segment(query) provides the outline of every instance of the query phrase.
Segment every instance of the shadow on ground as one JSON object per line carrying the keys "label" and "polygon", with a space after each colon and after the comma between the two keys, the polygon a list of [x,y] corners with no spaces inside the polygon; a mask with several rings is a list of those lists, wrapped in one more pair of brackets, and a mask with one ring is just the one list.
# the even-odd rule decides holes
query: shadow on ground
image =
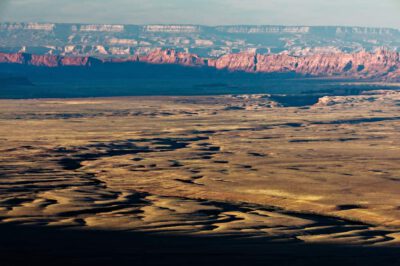
{"label": "shadow on ground", "polygon": [[326,266],[331,265],[400,265],[399,248],[374,248],[350,247],[330,245],[308,245],[281,243],[272,243],[262,239],[248,239],[229,237],[206,237],[158,236],[143,233],[75,230],[71,229],[35,227],[8,224],[0,226],[0,250],[1,266],[26,265],[170,265],[322,265]]}

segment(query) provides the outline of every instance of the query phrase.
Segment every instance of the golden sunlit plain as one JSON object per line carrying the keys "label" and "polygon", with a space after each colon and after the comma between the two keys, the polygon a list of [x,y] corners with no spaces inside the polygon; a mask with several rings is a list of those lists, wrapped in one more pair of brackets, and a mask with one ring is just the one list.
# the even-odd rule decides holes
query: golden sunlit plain
{"label": "golden sunlit plain", "polygon": [[202,236],[223,235],[266,238],[272,241],[295,243],[332,243],[373,246],[398,246],[400,239],[400,198],[398,192],[400,188],[400,137],[400,93],[388,91],[359,96],[321,98],[319,103],[309,108],[280,108],[263,96],[155,97],[59,100],[1,100],[0,130],[1,154],[0,166],[2,178],[0,185],[0,222],[51,227],[62,226],[69,228],[118,230]]}

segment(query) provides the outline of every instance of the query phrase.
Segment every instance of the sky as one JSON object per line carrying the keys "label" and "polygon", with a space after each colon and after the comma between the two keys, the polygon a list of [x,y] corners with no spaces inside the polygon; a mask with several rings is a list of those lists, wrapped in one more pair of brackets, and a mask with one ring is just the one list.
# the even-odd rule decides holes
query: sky
{"label": "sky", "polygon": [[0,20],[4,21],[19,22],[17,21],[88,23],[139,24],[187,24],[220,25],[245,24],[260,25],[333,25],[364,26],[400,28],[400,0],[8,0],[0,0]]}

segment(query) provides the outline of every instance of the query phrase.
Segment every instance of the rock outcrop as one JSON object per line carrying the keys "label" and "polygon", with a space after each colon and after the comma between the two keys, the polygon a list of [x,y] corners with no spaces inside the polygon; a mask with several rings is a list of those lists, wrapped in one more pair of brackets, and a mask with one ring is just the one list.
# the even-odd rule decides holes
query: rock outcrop
{"label": "rock outcrop", "polygon": [[373,91],[365,91],[360,95],[338,96],[327,96],[321,97],[317,103],[312,107],[315,108],[325,107],[329,106],[339,108],[347,107],[352,106],[359,104],[364,104],[380,106],[384,105],[393,106],[397,106],[400,99],[400,92],[395,90],[375,90]]}
{"label": "rock outcrop", "polygon": [[224,55],[217,59],[211,59],[203,58],[198,55],[170,50],[156,49],[144,55],[137,55],[118,59],[114,58],[104,59],[97,59],[90,57],[67,57],[51,55],[33,55],[22,53],[8,54],[4,53],[0,53],[0,63],[9,63],[48,67],[75,66],[89,67],[96,63],[102,64],[107,63],[139,62],[153,64],[169,64],[180,65],[190,67],[207,67],[234,72],[238,71],[252,73],[294,73],[305,76],[324,77],[338,77],[356,79],[369,79],[391,81],[400,81],[400,56],[398,52],[383,50],[378,50],[374,52],[342,53],[327,53],[296,57],[286,54],[265,54],[243,53]]}

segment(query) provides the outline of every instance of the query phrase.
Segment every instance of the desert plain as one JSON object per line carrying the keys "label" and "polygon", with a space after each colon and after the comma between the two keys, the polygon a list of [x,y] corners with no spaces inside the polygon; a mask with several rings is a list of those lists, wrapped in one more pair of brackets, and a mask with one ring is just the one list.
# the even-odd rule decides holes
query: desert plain
{"label": "desert plain", "polygon": [[[282,107],[265,95],[239,95],[184,97],[143,97],[21,100],[0,100],[0,223],[2,227],[19,230],[40,228],[54,232],[109,232],[169,237],[189,237],[193,239],[235,239],[273,243],[289,248],[300,245],[333,245],[374,248],[397,248],[400,244],[400,93],[395,91],[375,91],[356,96],[323,97],[316,105],[305,107]],[[400,260],[391,254],[390,261],[395,265]]]}

